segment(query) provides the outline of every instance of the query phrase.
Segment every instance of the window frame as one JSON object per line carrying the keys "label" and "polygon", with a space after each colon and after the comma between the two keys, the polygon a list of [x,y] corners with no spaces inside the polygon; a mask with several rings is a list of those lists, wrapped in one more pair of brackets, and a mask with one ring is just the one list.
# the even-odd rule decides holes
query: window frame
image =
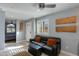
{"label": "window frame", "polygon": [[[48,35],[49,33],[49,20],[47,19],[40,19],[42,20],[37,20],[36,27],[36,34],[43,34]],[[41,22],[42,24],[42,32],[38,33],[37,30],[38,32],[37,27],[38,22]],[[44,23],[47,22],[48,24],[47,28],[48,26],[48,32],[44,32]]]}

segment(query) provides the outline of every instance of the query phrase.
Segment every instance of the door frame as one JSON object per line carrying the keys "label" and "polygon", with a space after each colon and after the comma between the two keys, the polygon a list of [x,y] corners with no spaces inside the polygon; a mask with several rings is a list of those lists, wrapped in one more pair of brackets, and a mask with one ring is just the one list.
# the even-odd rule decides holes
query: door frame
{"label": "door frame", "polygon": [[[17,29],[16,26],[16,20],[14,20],[15,22],[15,24],[12,22],[14,21],[9,20],[5,21],[5,43],[6,45],[6,40],[7,30],[6,32],[7,28],[7,25],[9,24],[14,24],[15,25],[15,37],[16,38],[16,29]],[[6,21],[11,21],[10,23],[6,23],[8,22]],[[16,43],[16,39],[15,39],[15,44]],[[9,32],[9,34],[10,34],[10,33]]]}
{"label": "door frame", "polygon": [[[27,41],[31,40],[30,39],[32,37],[32,30],[31,32],[32,26],[32,22],[30,21],[28,22],[26,22],[26,42]],[[27,40],[28,36],[27,38],[28,34],[27,36],[27,24],[30,24],[30,29],[31,27],[30,31],[30,35],[31,37],[28,39],[30,40]]]}

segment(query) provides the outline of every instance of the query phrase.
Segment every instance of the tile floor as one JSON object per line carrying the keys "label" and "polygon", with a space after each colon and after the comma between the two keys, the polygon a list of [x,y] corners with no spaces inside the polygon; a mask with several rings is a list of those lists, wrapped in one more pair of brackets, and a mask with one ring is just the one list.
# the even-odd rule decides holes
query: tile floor
{"label": "tile floor", "polygon": [[[0,56],[32,56],[28,51],[28,45],[29,43],[25,41],[24,42],[16,43],[9,43],[5,44],[5,49],[4,50],[0,50]],[[61,52],[59,56],[69,56],[67,55],[62,53]],[[42,56],[48,56],[46,54],[42,53]]]}

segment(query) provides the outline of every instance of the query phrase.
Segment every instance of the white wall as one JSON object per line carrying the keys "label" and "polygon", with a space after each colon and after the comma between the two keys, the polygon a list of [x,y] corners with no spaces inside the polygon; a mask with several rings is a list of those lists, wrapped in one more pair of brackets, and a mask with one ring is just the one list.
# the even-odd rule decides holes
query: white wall
{"label": "white wall", "polygon": [[0,50],[3,49],[4,49],[5,45],[5,12],[1,10],[0,11]]}
{"label": "white wall", "polygon": [[[68,10],[66,10],[59,12],[55,13],[42,17],[38,18],[38,20],[43,19],[48,19],[49,21],[49,36],[58,37],[62,38],[61,39],[61,46],[62,50],[66,51],[70,53],[76,54],[77,55],[79,51],[78,49],[79,47],[79,7],[76,7]],[[77,27],[77,32],[76,33],[62,32],[58,33],[60,32],[56,32],[56,20],[57,18],[61,18],[70,17],[71,16],[77,16],[77,25],[76,23]]]}

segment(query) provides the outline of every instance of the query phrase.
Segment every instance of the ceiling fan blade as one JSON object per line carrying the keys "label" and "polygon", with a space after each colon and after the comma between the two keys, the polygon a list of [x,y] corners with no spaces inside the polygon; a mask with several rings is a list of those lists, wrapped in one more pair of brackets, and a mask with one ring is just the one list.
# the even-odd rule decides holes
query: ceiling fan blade
{"label": "ceiling fan blade", "polygon": [[56,6],[56,4],[49,4],[44,6],[47,8],[55,8]]}

